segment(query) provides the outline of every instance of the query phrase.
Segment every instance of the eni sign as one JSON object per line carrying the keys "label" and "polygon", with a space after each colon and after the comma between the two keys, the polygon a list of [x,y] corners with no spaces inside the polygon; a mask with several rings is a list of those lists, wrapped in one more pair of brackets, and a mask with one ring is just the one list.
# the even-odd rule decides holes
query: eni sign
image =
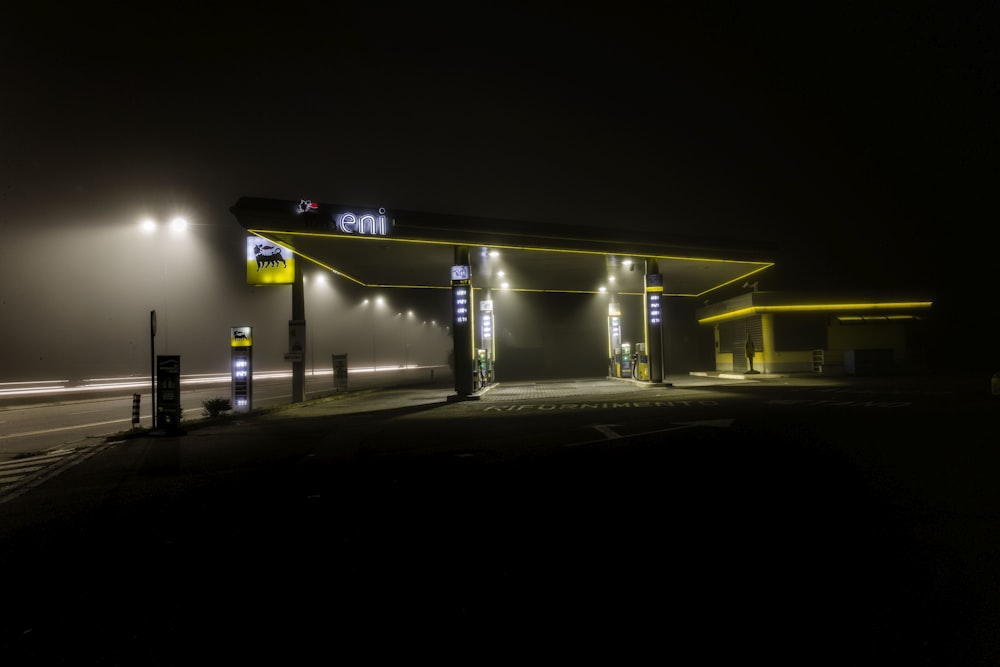
{"label": "eni sign", "polygon": [[342,233],[354,235],[387,236],[388,232],[385,212],[385,208],[379,208],[377,215],[372,213],[364,213],[357,215],[352,212],[339,213],[334,215],[336,229]]}
{"label": "eni sign", "polygon": [[311,200],[300,200],[297,205],[297,213],[304,214],[306,219],[304,224],[308,228],[325,227],[346,235],[384,237],[389,236],[390,222],[384,207],[372,210],[334,206],[316,203]]}

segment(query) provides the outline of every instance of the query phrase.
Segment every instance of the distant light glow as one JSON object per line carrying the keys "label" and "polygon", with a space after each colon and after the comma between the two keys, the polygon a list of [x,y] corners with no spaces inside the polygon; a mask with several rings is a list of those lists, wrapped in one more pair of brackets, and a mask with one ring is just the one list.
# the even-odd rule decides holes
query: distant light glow
{"label": "distant light glow", "polygon": [[170,225],[172,231],[177,232],[182,232],[187,229],[188,223],[185,218],[179,216],[172,219]]}

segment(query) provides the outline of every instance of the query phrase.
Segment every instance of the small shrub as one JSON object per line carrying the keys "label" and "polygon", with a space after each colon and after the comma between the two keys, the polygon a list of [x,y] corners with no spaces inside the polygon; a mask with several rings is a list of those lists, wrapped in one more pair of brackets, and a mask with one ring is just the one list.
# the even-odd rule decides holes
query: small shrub
{"label": "small shrub", "polygon": [[202,404],[206,417],[215,418],[233,409],[230,399],[225,397],[214,397],[216,398],[206,399]]}

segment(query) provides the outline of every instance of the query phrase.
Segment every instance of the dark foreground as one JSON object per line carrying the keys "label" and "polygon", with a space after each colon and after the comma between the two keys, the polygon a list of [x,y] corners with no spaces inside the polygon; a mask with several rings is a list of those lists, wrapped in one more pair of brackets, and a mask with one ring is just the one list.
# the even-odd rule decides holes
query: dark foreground
{"label": "dark foreground", "polygon": [[[396,659],[475,663],[571,660],[695,664],[754,661],[764,664],[987,665],[1000,658],[1000,558],[996,494],[990,491],[998,471],[996,443],[966,430],[969,413],[927,418],[919,429],[902,430],[875,412],[820,428],[808,411],[773,424],[759,417],[729,429],[691,429],[579,447],[525,448],[513,455],[455,456],[435,441],[452,427],[420,432],[408,421],[405,437],[425,440],[420,450],[378,448],[381,437],[400,440],[390,415],[366,415],[299,421],[273,419],[252,425],[252,439],[282,446],[247,450],[236,460],[225,437],[193,432],[179,438],[145,438],[92,457],[25,497],[0,506],[4,589],[1,661],[5,664],[143,665],[278,660],[285,664]],[[213,453],[195,463],[185,449],[200,437]],[[867,451],[880,442],[880,453],[860,466],[850,442]],[[920,474],[938,482],[923,487],[924,496],[905,498]],[[997,411],[984,403],[974,419],[992,419]],[[928,443],[949,443],[927,452]]]}

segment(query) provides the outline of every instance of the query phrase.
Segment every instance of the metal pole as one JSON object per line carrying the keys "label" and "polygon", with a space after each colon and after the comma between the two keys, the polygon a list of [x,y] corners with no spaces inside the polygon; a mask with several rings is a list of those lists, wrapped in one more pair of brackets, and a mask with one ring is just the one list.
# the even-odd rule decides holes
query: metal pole
{"label": "metal pole", "polygon": [[[294,281],[292,287],[292,320],[301,322],[303,327],[308,326],[305,322],[305,310],[303,277],[300,258],[296,257],[294,267]],[[297,403],[304,401],[305,370],[304,349],[303,354],[297,361],[292,361],[292,401]],[[306,345],[307,331],[302,330],[302,346]]]}
{"label": "metal pole", "polygon": [[152,411],[151,424],[152,429],[156,429],[156,388],[155,373],[156,369],[155,364],[155,338],[157,326],[156,310],[150,310],[150,350],[151,372],[151,407]]}

